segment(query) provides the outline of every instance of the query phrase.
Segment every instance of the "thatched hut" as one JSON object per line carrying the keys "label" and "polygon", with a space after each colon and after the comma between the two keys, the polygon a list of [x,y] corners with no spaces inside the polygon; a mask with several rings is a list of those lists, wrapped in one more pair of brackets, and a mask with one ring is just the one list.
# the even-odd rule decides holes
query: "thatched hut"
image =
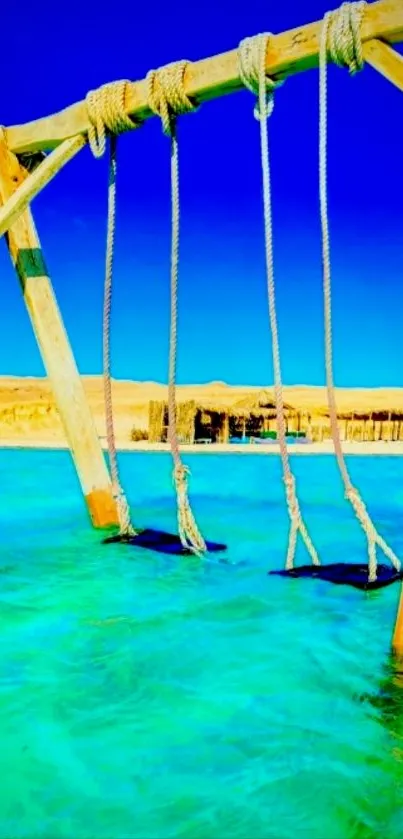
{"label": "thatched hut", "polygon": [[[219,401],[213,402],[204,400],[200,404],[193,400],[177,402],[177,434],[181,443],[206,442],[227,442],[229,438],[229,424],[231,409]],[[149,417],[149,441],[154,442],[159,441],[166,442],[168,433],[168,406],[166,402],[150,402]]]}
{"label": "thatched hut", "polygon": [[[166,401],[160,401],[152,400],[149,404],[149,432],[148,436],[149,442],[165,442],[167,439],[168,427],[168,405]],[[191,443],[194,442],[195,419],[197,407],[194,400],[177,402],[177,430],[179,441]]]}
{"label": "thatched hut", "polygon": [[[338,409],[338,423],[340,435],[343,440],[362,442],[373,441],[395,441],[403,439],[403,410],[366,410],[361,406],[355,410]],[[329,412],[327,409],[316,416],[316,425],[312,438],[322,440],[331,437]]]}
{"label": "thatched hut", "polygon": [[[275,400],[274,393],[266,389],[263,390],[250,392],[247,396],[236,402],[231,408],[231,417],[230,424],[231,436],[241,436],[244,438],[248,436],[258,436],[263,433],[271,432],[275,432],[277,427]],[[288,404],[284,402],[284,411],[286,422],[286,427],[288,431],[289,419],[294,416],[294,409]]]}
{"label": "thatched hut", "polygon": [[[263,432],[276,429],[276,413],[273,393],[265,390],[253,391],[230,406],[227,401],[217,399],[213,402],[205,399],[198,403],[194,401],[179,401],[177,405],[177,430],[180,441],[184,443],[200,442],[225,443],[232,437],[247,437],[258,436]],[[167,402],[150,402],[149,417],[149,441],[167,441],[168,421],[168,409]],[[293,409],[287,404],[285,408],[286,419],[295,415]]]}
{"label": "thatched hut", "polygon": [[[272,389],[252,389],[240,399],[231,403],[230,393],[224,391],[212,400],[207,398],[179,401],[177,408],[177,423],[178,435],[181,442],[226,442],[233,437],[244,438],[275,434],[277,428],[274,393]],[[403,392],[401,402],[398,397],[388,399],[384,390],[379,390],[358,391],[338,390],[336,394],[339,430],[342,439],[357,441],[403,440]],[[286,400],[284,404],[287,434],[303,435],[316,442],[325,440],[331,437],[329,413],[325,388],[302,389],[289,387],[284,389]],[[150,442],[167,441],[168,410],[166,401],[152,401],[149,405],[149,438]]]}

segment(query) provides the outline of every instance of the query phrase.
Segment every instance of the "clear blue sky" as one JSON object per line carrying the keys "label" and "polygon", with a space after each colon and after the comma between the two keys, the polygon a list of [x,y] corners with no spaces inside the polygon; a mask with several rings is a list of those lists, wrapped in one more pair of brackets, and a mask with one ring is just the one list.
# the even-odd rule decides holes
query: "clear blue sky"
{"label": "clear blue sky", "polygon": [[[181,121],[182,227],[178,380],[182,382],[222,381],[270,385],[272,375],[264,262],[258,124],[252,117],[253,97],[246,92],[209,103]],[[401,327],[403,303],[403,95],[369,68],[352,80],[347,72],[331,67],[329,73],[329,199],[332,238],[335,357],[336,382],[341,386],[403,386]],[[173,2],[100,4],[89,0],[59,5],[45,0],[37,7],[24,0],[6,4],[3,14],[2,66],[1,119],[6,126],[49,114],[85,97],[86,91],[113,79],[143,77],[149,69],[180,58],[197,59],[236,47],[242,37],[264,31],[278,31],[320,18],[328,7],[325,0],[235,3],[231,0],[206,0],[200,7]],[[271,125],[276,278],[284,382],[324,384],[320,235],[318,205],[318,72],[312,71],[288,80],[278,93]],[[113,373],[115,377],[167,381],[170,208],[169,179],[169,145],[156,118],[120,141],[113,333]],[[86,148],[35,200],[33,207],[50,273],[81,372],[101,372],[101,334],[107,178],[106,160],[97,161]],[[2,284],[0,374],[42,375],[44,370],[3,241],[0,254]]]}

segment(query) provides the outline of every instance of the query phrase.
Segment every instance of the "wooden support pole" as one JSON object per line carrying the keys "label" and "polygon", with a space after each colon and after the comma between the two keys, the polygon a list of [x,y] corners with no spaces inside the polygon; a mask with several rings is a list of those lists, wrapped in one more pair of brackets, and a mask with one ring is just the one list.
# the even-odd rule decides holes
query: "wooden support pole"
{"label": "wooden support pole", "polygon": [[224,413],[223,422],[223,433],[222,442],[226,444],[228,444],[229,440],[229,411],[228,411]]}
{"label": "wooden support pole", "polygon": [[0,209],[0,236],[2,236],[41,190],[58,172],[68,161],[72,159],[85,144],[86,140],[81,134],[71,139],[65,141],[52,152],[36,167],[32,173],[27,175],[10,197]]}
{"label": "wooden support pole", "polygon": [[[22,125],[6,128],[7,146],[16,153],[53,149],[65,140],[80,134],[87,134],[89,126],[86,103],[81,101],[54,115]],[[266,66],[268,75],[275,77],[294,74],[318,66],[319,42],[323,21],[319,21],[276,35],[272,37],[267,54]],[[243,89],[238,69],[238,50],[231,51],[189,64],[184,78],[186,94],[198,103],[223,96]],[[403,41],[403,0],[379,0],[366,6],[362,29],[363,43],[380,38],[391,43]],[[147,83],[146,79],[129,84],[125,105],[127,114],[140,121],[150,118],[152,114],[148,106]]]}
{"label": "wooden support pole", "polygon": [[400,594],[396,618],[393,637],[392,642],[392,649],[394,654],[401,660],[403,660],[403,584],[400,589]]}
{"label": "wooden support pole", "polygon": [[[19,278],[27,308],[46,370],[52,386],[57,406],[70,447],[90,515],[94,526],[103,527],[118,524],[116,506],[112,495],[110,479],[99,440],[80,377],[57,304],[45,264],[40,243],[30,211],[28,208],[12,226],[6,236],[9,252]],[[5,204],[25,178],[26,173],[15,156],[8,151],[0,134],[0,203]]]}

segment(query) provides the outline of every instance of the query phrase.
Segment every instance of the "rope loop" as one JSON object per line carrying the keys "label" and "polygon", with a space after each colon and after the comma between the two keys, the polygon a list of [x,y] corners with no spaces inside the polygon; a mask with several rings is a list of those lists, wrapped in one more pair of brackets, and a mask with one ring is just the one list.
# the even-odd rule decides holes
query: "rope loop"
{"label": "rope loop", "polygon": [[296,485],[289,461],[286,439],[286,427],[282,383],[275,289],[271,195],[270,161],[268,127],[268,118],[272,112],[274,103],[273,92],[285,79],[275,80],[266,75],[266,60],[267,50],[271,35],[266,33],[241,41],[238,50],[238,73],[246,88],[259,97],[253,114],[260,124],[260,137],[263,195],[264,230],[268,303],[272,343],[274,385],[278,438],[290,525],[286,565],[287,570],[293,567],[298,533],[302,539],[313,563],[317,565],[321,562],[302,518],[296,491]]}
{"label": "rope loop", "polygon": [[197,110],[197,104],[187,96],[184,86],[184,78],[186,70],[190,63],[186,59],[166,65],[158,70],[150,70],[146,78],[148,89],[148,103],[150,110],[161,118],[164,133],[168,136],[174,135],[176,116]]}
{"label": "rope loop", "polygon": [[103,157],[106,146],[106,131],[111,134],[109,165],[109,175],[104,293],[103,320],[103,365],[105,418],[112,493],[116,506],[120,535],[129,537],[136,534],[131,522],[130,510],[126,497],[120,483],[114,429],[111,378],[110,335],[115,224],[116,197],[117,147],[117,134],[138,127],[140,123],[134,121],[126,114],[125,107],[126,86],[128,82],[124,80],[105,85],[87,94],[86,100],[89,125],[88,132],[89,145],[95,158]]}
{"label": "rope loop", "polygon": [[332,309],[331,300],[331,257],[328,203],[327,168],[328,164],[327,145],[327,59],[334,61],[337,65],[347,67],[352,75],[363,68],[363,60],[361,27],[367,3],[361,2],[345,3],[336,11],[327,13],[324,18],[320,39],[319,62],[319,94],[320,104],[319,127],[319,181],[322,246],[326,382],[331,430],[336,459],[347,499],[351,505],[356,517],[364,532],[367,539],[369,580],[374,581],[377,577],[377,565],[376,548],[379,547],[397,571],[402,565],[396,555],[376,529],[359,492],[352,484],[344,457],[338,424],[333,367]]}
{"label": "rope loop", "polygon": [[367,3],[363,0],[357,2],[345,2],[336,10],[327,12],[324,18],[324,26],[326,30],[326,45],[327,57],[339,67],[348,67],[350,74],[353,75],[362,70],[364,63],[361,34],[361,29]]}
{"label": "rope loop", "polygon": [[134,120],[126,114],[125,108],[126,88],[129,83],[127,79],[106,84],[95,90],[89,91],[86,97],[87,114],[89,122],[88,135],[89,144],[94,157],[99,158],[103,156],[106,146],[106,132],[116,135],[140,126],[140,122]]}
{"label": "rope loop", "polygon": [[190,62],[183,60],[149,72],[147,76],[148,94],[147,98],[149,109],[161,119],[164,134],[170,138],[171,150],[171,255],[170,286],[171,290],[168,386],[168,436],[173,462],[173,479],[176,491],[178,531],[181,543],[185,549],[199,556],[205,554],[207,547],[198,527],[192,511],[188,495],[188,482],[189,468],[182,463],[177,431],[176,386],[179,256],[180,222],[179,155],[176,127],[176,119],[178,115],[197,110],[197,105],[186,94],[184,84],[185,73]]}
{"label": "rope loop", "polygon": [[260,93],[260,87],[262,78],[264,79],[265,89],[265,104],[262,111],[259,100],[256,104],[254,110],[254,115],[257,120],[267,119],[271,116],[274,106],[274,91],[284,83],[285,79],[273,79],[266,74],[266,58],[268,47],[272,34],[270,33],[261,33],[255,36],[246,38],[241,41],[238,48],[238,69],[240,78],[244,86],[251,92],[259,97]]}

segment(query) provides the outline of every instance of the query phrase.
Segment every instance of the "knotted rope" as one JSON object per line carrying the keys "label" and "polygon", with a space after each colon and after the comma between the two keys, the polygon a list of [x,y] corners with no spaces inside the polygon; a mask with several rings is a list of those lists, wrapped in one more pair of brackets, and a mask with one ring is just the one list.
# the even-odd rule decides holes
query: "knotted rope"
{"label": "knotted rope", "polygon": [[299,532],[314,565],[320,564],[318,555],[303,520],[296,491],[296,482],[290,466],[286,441],[286,425],[285,420],[275,294],[270,172],[268,128],[268,117],[272,114],[274,103],[274,91],[281,81],[274,81],[266,76],[266,55],[271,34],[263,34],[243,40],[239,45],[238,56],[239,75],[245,86],[259,97],[254,113],[260,124],[261,154],[263,189],[265,245],[270,325],[271,329],[275,396],[278,436],[282,465],[290,527],[286,564],[287,569],[293,568],[298,534]]}
{"label": "knotted rope", "polygon": [[332,438],[339,469],[345,489],[345,496],[352,506],[356,516],[367,537],[369,561],[369,580],[374,581],[377,577],[376,546],[380,547],[396,569],[400,570],[400,561],[377,531],[369,515],[365,505],[357,489],[353,485],[344,458],[337,419],[337,410],[334,386],[332,337],[330,237],[329,230],[327,184],[327,62],[328,58],[340,66],[347,66],[352,75],[363,68],[362,44],[360,33],[366,2],[344,3],[338,10],[325,14],[320,41],[320,59],[319,64],[320,86],[319,170],[320,188],[320,207],[322,234],[323,280],[325,337],[326,377],[329,410]]}
{"label": "knotted rope", "polygon": [[126,88],[129,83],[126,79],[106,84],[95,90],[89,91],[86,98],[87,114],[89,122],[88,135],[89,144],[94,157],[99,158],[103,156],[106,146],[106,131],[115,137],[125,131],[140,127],[140,122],[134,120],[126,114],[125,107]]}
{"label": "knotted rope", "polygon": [[171,289],[168,399],[169,438],[174,467],[173,478],[176,490],[178,530],[182,545],[187,549],[199,555],[206,551],[206,544],[199,530],[190,506],[187,482],[190,469],[182,463],[179,447],[177,432],[176,389],[178,294],[179,246],[180,203],[179,182],[179,164],[176,116],[195,110],[195,105],[187,96],[184,89],[184,76],[188,61],[182,61],[149,72],[147,77],[148,87],[148,103],[151,111],[161,118],[164,133],[171,138],[171,194],[172,216],[171,253]]}
{"label": "knotted rope", "polygon": [[106,256],[103,316],[103,341],[104,393],[108,455],[112,481],[112,490],[117,508],[119,523],[119,531],[122,536],[130,536],[136,533],[131,523],[130,509],[120,481],[114,429],[111,377],[110,338],[111,311],[116,205],[117,143],[117,135],[124,131],[138,127],[139,123],[133,121],[124,111],[126,81],[118,81],[104,86],[97,90],[89,92],[86,99],[89,123],[88,136],[90,147],[94,156],[99,159],[104,153],[106,148],[106,131],[110,133],[110,148]]}

